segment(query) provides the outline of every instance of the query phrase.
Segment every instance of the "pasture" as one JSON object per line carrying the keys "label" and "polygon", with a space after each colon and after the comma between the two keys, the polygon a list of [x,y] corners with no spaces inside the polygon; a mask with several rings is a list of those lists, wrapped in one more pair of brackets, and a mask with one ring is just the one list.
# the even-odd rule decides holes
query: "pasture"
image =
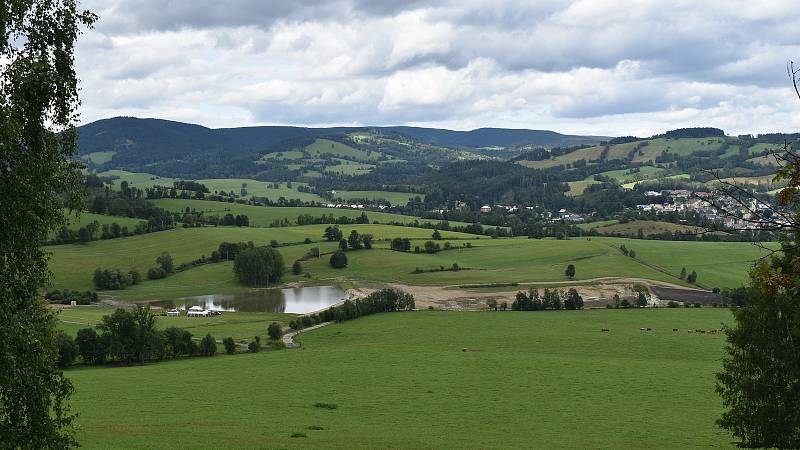
{"label": "pasture", "polygon": [[158,199],[152,201],[155,205],[170,211],[181,212],[188,208],[203,211],[207,214],[215,214],[221,217],[229,213],[236,215],[242,213],[249,217],[251,226],[262,227],[268,227],[276,220],[288,219],[292,225],[296,225],[296,218],[301,215],[310,215],[315,217],[332,215],[336,218],[344,217],[353,218],[361,217],[362,212],[366,214],[371,223],[377,222],[384,223],[389,222],[412,223],[416,221],[423,223],[427,220],[416,217],[396,214],[342,208],[308,207],[266,207],[234,203],[200,200],[168,199]]}
{"label": "pasture", "polygon": [[385,200],[393,205],[404,206],[415,197],[419,197],[424,200],[426,194],[420,194],[401,192],[379,191],[336,191],[335,197],[340,198],[347,202],[353,199]]}
{"label": "pasture", "polygon": [[[249,341],[256,335],[261,336],[264,341],[268,340],[266,332],[266,325],[274,321],[288,327],[288,321],[295,316],[291,314],[260,312],[238,312],[234,313],[226,313],[220,316],[200,318],[157,316],[157,328],[162,329],[174,326],[188,330],[195,336],[201,337],[210,332],[220,340],[226,337],[232,337],[238,341]],[[112,314],[115,309],[109,306],[99,305],[88,305],[61,309],[58,313],[58,328],[73,336],[82,328],[93,327],[100,323],[103,316]]]}
{"label": "pasture", "polygon": [[101,225],[106,224],[116,223],[122,226],[127,226],[131,233],[135,227],[139,223],[144,221],[140,219],[118,216],[113,216],[102,214],[98,214],[86,212],[81,212],[76,218],[76,213],[68,214],[68,219],[69,223],[66,228],[74,229],[76,230],[89,224],[96,221]]}
{"label": "pasture", "polygon": [[677,224],[669,222],[646,220],[637,220],[624,223],[613,223],[593,229],[599,233],[609,235],[618,235],[636,237],[641,229],[644,236],[649,236],[653,234],[668,233],[700,233],[705,230],[701,227]]}
{"label": "pasture", "polygon": [[[709,287],[736,287],[747,281],[747,272],[754,260],[764,255],[763,251],[748,243],[681,242],[638,240],[618,238],[578,238],[566,240],[513,238],[509,239],[492,239],[454,232],[442,232],[441,246],[448,240],[457,248],[432,254],[390,251],[388,240],[395,237],[413,238],[412,246],[420,246],[431,237],[431,231],[417,228],[361,224],[340,227],[346,237],[353,228],[362,234],[370,233],[378,240],[372,250],[348,252],[348,267],[341,269],[330,268],[327,257],[303,262],[309,278],[287,275],[283,281],[322,284],[336,284],[348,280],[370,282],[441,286],[476,283],[565,282],[564,270],[570,262],[578,268],[575,280],[588,280],[600,277],[633,277],[684,284],[678,277],[682,267],[697,271],[699,284]],[[155,264],[155,259],[163,250],[171,253],[176,265],[207,256],[222,242],[252,242],[264,246],[274,239],[281,243],[298,243],[309,237],[314,243],[279,247],[287,266],[313,248],[319,247],[323,253],[335,251],[336,242],[321,242],[325,224],[300,227],[268,228],[209,227],[180,229],[110,240],[48,247],[52,254],[50,266],[54,276],[50,288],[91,289],[94,268],[137,269],[143,274]],[[235,282],[230,261],[199,266],[160,280],[145,280],[139,285],[118,291],[103,292],[119,299],[131,301],[175,298],[184,296],[235,292],[245,288]],[[623,243],[638,254],[636,259],[626,257],[617,248]],[[454,263],[466,270],[438,271],[440,267],[450,269]],[[462,248],[468,242],[474,247]],[[427,272],[414,273],[417,268]]]}
{"label": "pasture", "polygon": [[730,437],[713,425],[723,408],[714,391],[714,372],[718,370],[724,339],[720,334],[688,334],[686,329],[715,329],[732,320],[725,309],[664,309],[537,312],[450,312],[428,311],[382,314],[333,325],[300,335],[305,349],[174,360],[133,367],[77,368],[65,372],[74,383],[73,408],[79,412],[77,437],[84,448],[420,448],[735,448]]}
{"label": "pasture", "polygon": [[[280,251],[289,268],[293,261],[306,253],[312,248],[320,247],[323,253],[335,250],[338,242],[322,242],[325,225],[309,226],[277,228],[219,227],[183,228],[129,237],[78,244],[51,246],[46,248],[51,252],[50,269],[53,273],[52,288],[91,289],[93,272],[97,268],[116,268],[123,270],[138,269],[144,276],[150,267],[155,266],[155,258],[164,251],[169,252],[177,265],[210,255],[223,242],[253,242],[258,245],[267,245],[274,239],[281,243],[297,243],[309,238],[315,243],[281,247]],[[170,277],[155,281],[145,280],[140,285],[113,292],[114,296],[129,299],[173,298],[185,295],[227,292],[243,288],[234,281],[230,264],[224,262],[197,267]],[[383,225],[358,224],[339,227],[346,237],[353,228],[362,234],[370,233],[377,239],[390,239],[398,236],[420,239],[430,239],[431,230]],[[450,232],[442,232],[443,237],[473,239],[473,235]]]}

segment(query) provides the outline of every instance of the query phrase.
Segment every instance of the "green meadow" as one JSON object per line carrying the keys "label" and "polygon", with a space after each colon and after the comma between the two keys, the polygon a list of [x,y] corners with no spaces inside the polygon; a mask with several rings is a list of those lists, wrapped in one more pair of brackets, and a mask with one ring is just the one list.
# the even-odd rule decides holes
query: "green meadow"
{"label": "green meadow", "polygon": [[[391,222],[412,223],[416,221],[421,222],[427,221],[417,217],[395,214],[343,208],[307,207],[266,207],[234,203],[199,200],[169,199],[159,199],[151,201],[156,205],[169,211],[183,212],[186,207],[211,214],[222,216],[229,213],[234,214],[244,214],[249,217],[251,226],[267,227],[276,220],[288,219],[292,225],[296,225],[297,216],[309,214],[315,217],[332,215],[336,218],[342,217],[355,218],[360,217],[362,212],[366,213],[370,222],[378,222],[382,223]],[[452,224],[462,224],[457,221]]]}
{"label": "green meadow", "polygon": [[[50,269],[53,273],[52,288],[91,289],[93,272],[97,268],[137,269],[144,275],[149,268],[155,265],[155,258],[165,251],[169,252],[177,265],[210,255],[223,242],[253,242],[258,245],[267,245],[273,240],[283,243],[301,243],[307,238],[315,242],[311,244],[293,245],[279,248],[288,266],[312,248],[319,247],[323,253],[337,249],[337,242],[323,242],[324,224],[298,227],[270,228],[238,227],[217,227],[183,228],[123,238],[46,247],[51,254]],[[234,282],[231,267],[223,262],[197,267],[164,279],[154,281],[144,280],[140,285],[112,293],[117,297],[126,298],[141,296],[145,299],[170,297],[168,292],[179,292],[174,296],[226,292],[242,288]],[[431,230],[383,225],[361,224],[339,226],[345,236],[355,229],[361,234],[369,233],[379,240],[391,239],[395,237],[407,237],[421,240],[430,238]],[[444,238],[474,239],[473,235],[451,232],[441,232]]]}
{"label": "green meadow", "polygon": [[[431,237],[431,230],[409,227],[369,224],[339,226],[346,237],[352,230],[373,235],[376,240],[373,249],[348,252],[348,267],[341,269],[330,268],[327,256],[303,262],[308,277],[287,275],[283,281],[319,284],[337,284],[345,280],[439,286],[478,283],[565,282],[564,269],[570,262],[577,267],[576,280],[589,280],[600,277],[633,277],[684,284],[678,277],[682,267],[697,272],[699,284],[708,287],[737,287],[746,281],[748,270],[756,259],[765,255],[764,251],[749,243],[679,242],[639,240],[619,238],[576,238],[567,240],[514,238],[496,239],[454,232],[442,232],[441,245],[449,241],[454,248],[433,254],[391,251],[388,240],[398,236],[413,239],[412,246],[421,246]],[[252,242],[265,246],[273,240],[290,245],[279,248],[288,266],[315,247],[325,253],[335,251],[336,242],[323,242],[324,224],[298,227],[269,228],[245,227],[209,227],[178,229],[124,238],[48,247],[51,254],[50,266],[53,276],[50,288],[92,289],[92,273],[97,268],[137,269],[144,275],[162,251],[170,252],[176,265],[208,256],[223,242]],[[234,292],[244,289],[234,279],[230,262],[219,262],[195,267],[160,280],[145,280],[139,285],[118,291],[103,292],[123,300],[171,299],[184,296]],[[637,259],[626,257],[617,249],[623,244],[637,252]],[[450,268],[456,263],[462,271],[440,271],[435,269]],[[414,273],[418,268],[429,272]],[[310,244],[302,243],[308,237]]]}
{"label": "green meadow", "polygon": [[140,219],[118,216],[114,216],[85,212],[81,212],[77,215],[74,213],[68,215],[68,228],[73,229],[78,229],[96,221],[102,225],[105,224],[117,223],[121,226],[127,226],[131,232],[138,223],[142,222],[144,220]]}
{"label": "green meadow", "polygon": [[[238,341],[249,341],[257,334],[267,341],[266,325],[274,321],[287,326],[289,320],[295,316],[291,314],[262,312],[235,312],[209,318],[169,317],[157,316],[157,326],[161,329],[174,326],[188,330],[195,336],[203,336],[208,333],[217,336],[220,340],[226,337],[232,337]],[[73,336],[82,328],[93,327],[100,323],[103,316],[111,314],[115,311],[113,307],[102,305],[88,305],[72,307],[58,311],[58,328]]]}
{"label": "green meadow", "polygon": [[[735,448],[730,437],[713,425],[723,408],[714,391],[714,372],[719,369],[724,337],[718,334],[688,334],[686,329],[711,329],[732,321],[727,309],[665,309],[534,312],[450,312],[428,311],[382,314],[333,325],[300,335],[304,350],[284,350],[208,358],[197,357],[130,367],[73,368],[65,373],[74,382],[73,408],[79,412],[77,437],[84,448],[466,448]],[[214,336],[220,340],[229,331],[222,328]],[[638,331],[643,327],[654,328],[651,332]]]}

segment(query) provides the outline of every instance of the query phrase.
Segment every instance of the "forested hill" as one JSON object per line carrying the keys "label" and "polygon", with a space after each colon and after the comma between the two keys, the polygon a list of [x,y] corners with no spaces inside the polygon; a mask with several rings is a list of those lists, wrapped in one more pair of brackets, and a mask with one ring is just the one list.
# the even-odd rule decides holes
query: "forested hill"
{"label": "forested hill", "polygon": [[331,138],[356,133],[377,133],[404,137],[424,144],[451,148],[474,149],[489,147],[534,146],[541,147],[560,147],[584,144],[596,144],[608,138],[601,137],[565,135],[550,131],[489,128],[467,131],[409,127],[359,127],[313,128],[285,126],[267,126],[213,129],[193,124],[157,119],[144,119],[128,117],[117,117],[98,121],[79,127],[79,153],[83,155],[100,152],[115,152],[113,159],[117,164],[148,163],[158,161],[188,159],[208,159],[219,160],[241,158],[259,154],[289,150],[318,138]]}
{"label": "forested hill", "polygon": [[588,136],[566,135],[552,131],[544,130],[488,128],[482,128],[469,131],[457,131],[442,129],[411,127],[401,127],[388,127],[384,129],[419,140],[428,144],[452,147],[466,147],[470,148],[536,146],[547,147],[569,147],[579,145],[589,145],[607,141],[610,137],[598,136]]}

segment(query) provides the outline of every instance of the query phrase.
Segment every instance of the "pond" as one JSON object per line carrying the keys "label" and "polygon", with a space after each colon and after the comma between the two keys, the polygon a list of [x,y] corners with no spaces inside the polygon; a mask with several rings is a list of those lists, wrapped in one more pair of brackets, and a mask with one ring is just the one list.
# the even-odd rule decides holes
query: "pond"
{"label": "pond", "polygon": [[279,289],[262,289],[230,294],[216,294],[188,297],[172,300],[151,302],[148,304],[168,309],[187,309],[195,305],[213,311],[238,312],[278,312],[304,314],[324,309],[345,300],[347,295],[342,289],[331,286],[308,287]]}

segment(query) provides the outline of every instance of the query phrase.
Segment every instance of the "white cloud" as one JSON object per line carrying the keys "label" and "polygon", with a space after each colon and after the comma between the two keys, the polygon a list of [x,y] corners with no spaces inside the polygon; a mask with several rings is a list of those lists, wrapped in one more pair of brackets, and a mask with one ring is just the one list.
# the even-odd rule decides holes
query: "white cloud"
{"label": "white cloud", "polygon": [[794,29],[800,14],[792,1],[680,0],[668,4],[654,0],[600,0],[521,2],[509,0],[451,0],[424,2],[348,0],[297,2],[242,0],[219,2],[200,0],[152,1],[92,0],[81,5],[99,12],[100,23],[80,39],[76,61],[83,86],[83,122],[115,115],[133,115],[189,121],[215,127],[261,124],[333,125],[375,125],[406,124],[464,129],[486,126],[538,128],[573,133],[646,135],[680,126],[711,125],[733,132],[797,131],[800,101],[793,97],[785,72],[786,60],[800,57]]}

